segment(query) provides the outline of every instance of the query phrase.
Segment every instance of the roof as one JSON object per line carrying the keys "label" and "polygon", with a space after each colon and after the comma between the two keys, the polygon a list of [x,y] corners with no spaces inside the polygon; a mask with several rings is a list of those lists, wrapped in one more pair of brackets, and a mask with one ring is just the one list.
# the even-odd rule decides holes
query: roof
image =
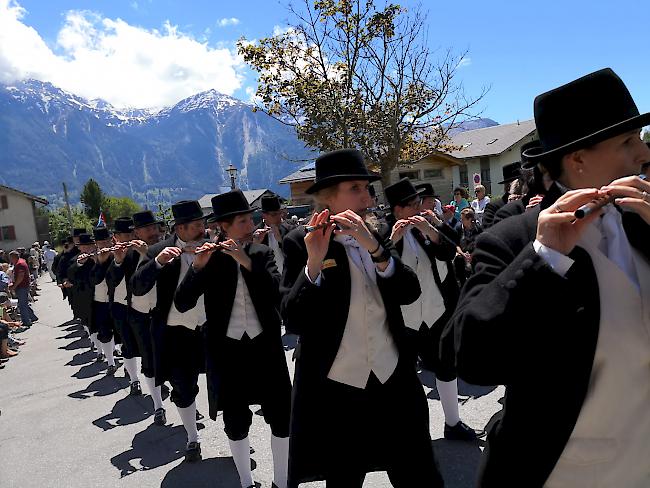
{"label": "roof", "polygon": [[44,198],[40,197],[21,191],[20,190],[3,185],[0,185],[0,190],[6,190],[14,192],[19,194],[31,200],[41,203],[48,206],[49,202]]}
{"label": "roof", "polygon": [[477,157],[498,155],[504,152],[523,139],[533,133],[537,129],[533,120],[513,123],[460,132],[451,137],[450,145],[462,147],[462,149],[451,151],[451,155],[460,159],[468,159]]}
{"label": "roof", "polygon": [[[250,206],[251,205],[262,196],[266,193],[274,193],[267,189],[256,189],[252,190],[241,190],[248,202]],[[224,190],[220,193],[210,194],[206,194],[199,199],[199,202],[202,209],[210,208],[212,207],[211,200],[214,197],[220,194],[232,190],[228,187],[222,187],[221,190]]]}
{"label": "roof", "polygon": [[278,182],[281,184],[285,184],[298,182],[303,181],[312,181],[316,178],[315,167],[315,162],[312,162],[302,167],[297,171],[283,178]]}

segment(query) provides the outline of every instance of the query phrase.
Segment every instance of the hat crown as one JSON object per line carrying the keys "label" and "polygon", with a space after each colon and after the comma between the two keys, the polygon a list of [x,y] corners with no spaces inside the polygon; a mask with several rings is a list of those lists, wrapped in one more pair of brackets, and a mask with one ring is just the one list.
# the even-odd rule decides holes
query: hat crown
{"label": "hat crown", "polygon": [[384,194],[390,206],[398,205],[419,196],[418,191],[413,184],[408,178],[404,178],[393,184],[386,186],[384,190]]}
{"label": "hat crown", "polygon": [[240,189],[235,190],[217,195],[211,199],[214,217],[215,221],[222,218],[239,214],[251,212],[252,210],[246,198]]}
{"label": "hat crown", "polygon": [[83,233],[78,235],[79,240],[79,244],[94,244],[94,238],[91,234],[85,233]]}
{"label": "hat crown", "polygon": [[428,183],[423,183],[421,184],[415,185],[415,188],[419,191],[421,196],[424,197],[434,197],[435,195],[435,191],[432,184]]}
{"label": "hat crown", "polygon": [[313,185],[306,190],[306,193],[310,194],[324,188],[338,183],[342,181],[349,181],[357,179],[362,180],[375,181],[381,178],[367,170],[363,155],[358,150],[347,148],[328,152],[318,157],[315,162],[315,169],[316,177]]}
{"label": "hat crown", "polygon": [[172,204],[172,213],[177,224],[183,223],[203,218],[203,213],[199,202],[195,200],[183,200]]}
{"label": "hat crown", "polygon": [[275,195],[268,195],[261,198],[261,208],[263,212],[277,211],[281,209],[280,199]]}
{"label": "hat crown", "polygon": [[93,231],[93,235],[96,241],[97,240],[106,240],[111,238],[110,234],[107,228],[103,227],[98,227],[100,228],[94,228]]}
{"label": "hat crown", "polygon": [[133,219],[130,217],[119,217],[114,222],[114,231],[120,233],[127,233],[131,232],[133,224]]}
{"label": "hat crown", "polygon": [[627,87],[611,68],[605,68],[582,77],[569,83],[537,96],[534,103],[535,120],[538,134],[543,150],[548,151],[565,146],[622,122],[641,115]]}
{"label": "hat crown", "polygon": [[152,224],[157,223],[157,221],[152,211],[146,209],[145,211],[134,213],[132,218],[133,226],[136,227],[141,227]]}
{"label": "hat crown", "polygon": [[82,234],[87,233],[86,229],[84,228],[74,228],[73,231],[73,236],[76,237],[77,237]]}

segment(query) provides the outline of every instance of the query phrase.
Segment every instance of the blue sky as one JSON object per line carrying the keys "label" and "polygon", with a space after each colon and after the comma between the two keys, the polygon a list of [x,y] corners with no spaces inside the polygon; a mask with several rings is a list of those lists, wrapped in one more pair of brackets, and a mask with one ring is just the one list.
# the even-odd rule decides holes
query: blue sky
{"label": "blue sky", "polygon": [[[482,104],[483,115],[504,123],[532,118],[532,105],[535,95],[599,68],[610,66],[624,79],[642,111],[650,111],[650,4],[647,0],[591,1],[580,0],[520,2],[468,0],[464,2],[425,1],[421,3],[429,12],[429,42],[432,47],[450,47],[459,52],[468,49],[469,62],[458,71],[469,95],[478,93],[484,85],[492,87]],[[79,40],[79,32],[88,33],[90,28],[70,13],[82,11],[81,19],[91,20],[95,30],[114,29],[116,20],[121,19],[121,31],[128,31],[127,27],[151,33],[155,28],[163,38],[173,28],[176,43],[169,47],[182,59],[182,46],[193,40],[204,48],[196,47],[186,57],[196,64],[196,70],[187,69],[201,79],[189,84],[201,88],[212,79],[220,79],[215,88],[246,100],[255,82],[254,75],[237,61],[232,52],[236,40],[241,36],[253,39],[272,34],[274,27],[287,25],[288,14],[284,2],[254,0],[227,1],[187,0],[106,0],[88,1],[0,0],[0,16],[8,16],[7,5],[14,7],[13,28],[32,28],[55,56],[79,56],[80,48],[92,50],[87,41]],[[84,75],[74,75],[90,68],[82,66],[84,60],[66,64],[46,56],[41,64],[52,66],[39,72],[38,68],[17,66],[23,57],[38,58],[43,52],[35,56],[14,54],[9,70],[16,76],[36,72],[36,77],[48,78],[74,91],[85,90],[91,84],[106,92],[105,97],[118,104],[132,100],[111,89],[117,82],[101,83],[112,75],[102,75],[101,79],[88,78],[75,85]],[[131,37],[132,48],[143,50],[137,56],[160,68],[157,73],[170,74],[170,67],[161,65],[156,56],[165,56],[165,44],[154,42],[148,47],[142,47],[136,37]],[[159,82],[143,75],[137,68],[131,76],[136,78],[142,75],[142,87],[152,85],[152,105],[160,97],[172,98],[182,93],[166,86],[168,78]],[[19,31],[15,37],[28,39],[35,34]],[[222,67],[213,72],[201,67],[214,64]],[[120,61],[112,63],[112,71],[120,71]],[[57,72],[68,68],[72,71],[65,77]],[[4,69],[2,48],[0,48],[0,70]],[[402,5],[412,8],[416,2],[404,1]],[[17,5],[23,9],[18,17],[14,12]],[[125,94],[129,91],[123,86],[119,91]],[[131,73],[125,64],[124,72]]]}

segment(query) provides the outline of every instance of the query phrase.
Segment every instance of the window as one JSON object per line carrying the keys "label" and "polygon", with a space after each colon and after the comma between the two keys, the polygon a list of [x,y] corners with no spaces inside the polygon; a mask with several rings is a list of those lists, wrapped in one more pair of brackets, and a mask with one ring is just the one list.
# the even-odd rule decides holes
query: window
{"label": "window", "polygon": [[461,167],[460,169],[459,167],[460,186],[467,187],[469,186],[468,174],[467,167]]}
{"label": "window", "polygon": [[419,171],[415,170],[410,170],[406,171],[400,171],[399,174],[399,179],[408,178],[412,180],[418,180],[419,178]]}
{"label": "window", "polygon": [[14,226],[3,226],[5,227],[0,227],[0,240],[5,241],[17,240],[16,239],[15,230]]}
{"label": "window", "polygon": [[443,170],[441,169],[425,169],[424,172],[424,177],[425,179],[430,178],[443,178]]}
{"label": "window", "polygon": [[485,187],[487,196],[491,194],[491,181],[490,166],[490,162],[489,157],[480,157],[480,166],[481,184]]}
{"label": "window", "polygon": [[1,195],[0,198],[0,210],[3,210],[8,208],[8,199],[6,195]]}

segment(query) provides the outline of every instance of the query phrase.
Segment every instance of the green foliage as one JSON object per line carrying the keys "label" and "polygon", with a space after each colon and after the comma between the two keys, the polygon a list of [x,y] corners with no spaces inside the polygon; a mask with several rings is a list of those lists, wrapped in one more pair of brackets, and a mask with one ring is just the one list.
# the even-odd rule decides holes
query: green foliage
{"label": "green foliage", "polygon": [[[56,209],[51,210],[44,208],[43,213],[48,217],[50,237],[58,244],[63,239],[70,235],[71,231],[68,219],[67,211],[65,207],[61,207]],[[93,223],[89,217],[80,208],[72,208],[73,227],[78,228],[85,228],[88,230],[92,229]]]}
{"label": "green foliage", "polygon": [[103,202],[102,209],[107,222],[107,225],[110,226],[116,218],[128,216],[129,218],[132,214],[142,210],[141,206],[129,197],[105,197]]}
{"label": "green foliage", "polygon": [[85,184],[80,195],[80,201],[83,205],[85,214],[92,219],[97,219],[104,202],[105,196],[97,182],[91,178]]}
{"label": "green foliage", "polygon": [[650,130],[647,130],[647,131],[643,133],[643,138],[644,142],[650,143]]}
{"label": "green foliage", "polygon": [[409,13],[399,5],[387,4],[382,8],[377,8],[372,0],[305,0],[302,11],[289,7],[294,22],[284,32],[252,43],[242,38],[238,43],[238,52],[259,75],[256,108],[295,128],[298,137],[308,145],[323,151],[346,147],[359,147],[373,167],[380,169],[385,180],[396,165],[412,163],[435,150],[451,150],[446,132],[457,119],[472,116],[471,110],[484,96],[486,89],[476,98],[465,98],[462,85],[453,80],[467,53],[455,57],[450,50],[437,55],[428,48],[426,15],[417,9]]}

